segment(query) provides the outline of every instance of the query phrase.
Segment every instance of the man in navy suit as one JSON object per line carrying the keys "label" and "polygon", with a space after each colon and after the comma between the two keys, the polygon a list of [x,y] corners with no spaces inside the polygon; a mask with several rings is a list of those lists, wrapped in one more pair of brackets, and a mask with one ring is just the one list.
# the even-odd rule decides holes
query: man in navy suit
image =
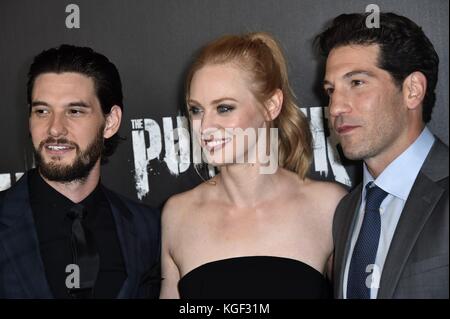
{"label": "man in navy suit", "polygon": [[58,48],[49,49],[36,56],[28,74],[27,96],[30,110],[29,121],[37,168],[29,171],[10,189],[0,193],[0,298],[155,298],[159,295],[160,216],[158,211],[124,198],[103,186],[100,181],[101,166],[114,151],[120,140],[118,133],[122,115],[123,100],[120,76],[115,66],[104,56],[89,48],[63,45]]}

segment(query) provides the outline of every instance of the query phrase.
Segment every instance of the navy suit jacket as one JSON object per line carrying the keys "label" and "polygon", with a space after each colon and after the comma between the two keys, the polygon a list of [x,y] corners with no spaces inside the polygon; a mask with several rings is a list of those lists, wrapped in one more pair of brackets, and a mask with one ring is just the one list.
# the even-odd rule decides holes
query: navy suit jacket
{"label": "navy suit jacket", "polygon": [[[0,298],[31,298],[48,299],[53,298],[46,277],[43,263],[40,253],[39,245],[32,212],[29,201],[27,175],[26,173],[12,188],[0,193]],[[160,283],[160,212],[147,206],[131,201],[103,187],[104,192],[109,202],[116,226],[121,249],[124,259],[127,276],[117,298],[158,298]]]}

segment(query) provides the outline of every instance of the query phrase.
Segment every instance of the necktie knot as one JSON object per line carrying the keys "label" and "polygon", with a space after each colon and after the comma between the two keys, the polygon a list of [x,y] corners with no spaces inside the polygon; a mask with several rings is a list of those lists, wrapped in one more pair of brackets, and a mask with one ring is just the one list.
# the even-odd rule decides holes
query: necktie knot
{"label": "necktie knot", "polygon": [[76,204],[71,208],[67,214],[68,217],[72,220],[82,220],[85,216],[85,209],[83,205],[81,204]]}
{"label": "necktie knot", "polygon": [[386,192],[382,189],[372,182],[366,185],[366,210],[379,210],[381,204],[388,194],[387,192]]}

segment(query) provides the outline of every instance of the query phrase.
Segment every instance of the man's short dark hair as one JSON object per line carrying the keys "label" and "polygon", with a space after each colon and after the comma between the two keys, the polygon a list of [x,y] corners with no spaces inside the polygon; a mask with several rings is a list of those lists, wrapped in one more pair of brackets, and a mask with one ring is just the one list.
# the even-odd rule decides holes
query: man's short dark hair
{"label": "man's short dark hair", "polygon": [[[32,92],[35,80],[40,75],[46,73],[55,73],[72,72],[81,74],[93,79],[96,94],[101,106],[104,115],[109,114],[113,106],[118,105],[123,111],[123,97],[121,80],[117,69],[113,63],[108,60],[105,56],[95,51],[88,47],[81,47],[64,44],[56,48],[52,48],[44,51],[35,57],[33,62],[30,67],[28,74],[27,91],[27,99],[30,109]],[[117,133],[104,141],[104,149],[102,153],[102,163],[107,163],[107,157],[112,155],[122,139]]]}
{"label": "man's short dark hair", "polygon": [[408,18],[392,13],[380,13],[380,23],[379,27],[368,28],[365,22],[370,13],[341,14],[333,20],[330,27],[316,37],[315,41],[322,55],[327,56],[333,48],[349,45],[366,45],[379,44],[380,52],[378,59],[378,67],[390,73],[400,90],[407,76],[416,71],[422,72],[427,80],[427,87],[423,103],[423,119],[425,123],[430,121],[433,108],[436,100],[435,89],[438,78],[438,72],[439,58],[432,44],[420,27]]}

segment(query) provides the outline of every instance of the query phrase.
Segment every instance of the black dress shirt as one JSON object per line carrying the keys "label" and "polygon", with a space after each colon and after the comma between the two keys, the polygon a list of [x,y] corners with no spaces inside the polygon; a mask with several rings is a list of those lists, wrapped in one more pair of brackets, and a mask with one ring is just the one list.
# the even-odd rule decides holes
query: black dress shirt
{"label": "black dress shirt", "polygon": [[[41,255],[49,285],[54,297],[60,299],[71,298],[66,284],[66,278],[71,274],[66,272],[67,265],[72,264],[71,233],[72,222],[67,215],[71,207],[76,204],[47,184],[36,170],[32,170],[29,176],[29,186],[30,202],[34,217]],[[86,209],[86,216],[83,221],[84,226],[92,232],[100,259],[100,267],[92,298],[116,298],[127,276],[116,227],[109,203],[99,183],[92,193],[80,202]]]}

